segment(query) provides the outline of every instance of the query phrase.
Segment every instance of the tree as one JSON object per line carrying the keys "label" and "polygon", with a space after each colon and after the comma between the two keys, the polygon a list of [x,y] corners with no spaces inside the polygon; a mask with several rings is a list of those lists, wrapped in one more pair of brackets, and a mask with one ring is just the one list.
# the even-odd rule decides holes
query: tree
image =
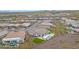
{"label": "tree", "polygon": [[60,23],[56,23],[56,27],[55,27],[50,30],[54,33],[56,34],[54,35],[62,35],[66,33],[67,33],[67,29],[65,28],[64,24]]}

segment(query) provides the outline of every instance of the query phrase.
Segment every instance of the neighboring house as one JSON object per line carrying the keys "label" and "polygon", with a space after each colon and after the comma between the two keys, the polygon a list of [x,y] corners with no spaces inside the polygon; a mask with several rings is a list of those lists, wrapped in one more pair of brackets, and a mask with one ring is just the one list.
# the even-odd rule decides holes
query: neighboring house
{"label": "neighboring house", "polygon": [[51,21],[52,20],[44,20],[42,21],[43,22],[39,21],[39,24],[35,26],[30,30],[28,30],[28,33],[34,37],[39,37],[45,39],[43,40],[48,40],[53,37],[50,33],[49,35],[49,28],[54,27],[56,26],[52,24]]}
{"label": "neighboring house", "polygon": [[8,34],[8,31],[6,30],[1,30],[0,33],[0,38],[2,38]]}
{"label": "neighboring house", "polygon": [[62,18],[61,22],[65,24],[67,27],[67,29],[69,29],[75,32],[79,32],[79,21],[71,20],[73,19]]}
{"label": "neighboring house", "polygon": [[45,40],[49,40],[56,34],[50,33],[52,34],[47,34],[41,37],[38,38],[41,38]]}
{"label": "neighboring house", "polygon": [[49,26],[53,26],[53,24],[49,22],[43,22],[39,25]]}
{"label": "neighboring house", "polygon": [[25,38],[25,32],[19,31],[21,32],[12,32],[8,33],[6,37],[2,39],[2,43],[5,44],[10,44],[17,43],[15,44],[23,43]]}
{"label": "neighboring house", "polygon": [[76,31],[74,32],[79,32],[79,24],[72,24],[71,26],[71,30]]}
{"label": "neighboring house", "polygon": [[9,25],[8,23],[0,23],[0,27],[5,27]]}
{"label": "neighboring house", "polygon": [[29,34],[36,37],[42,36],[48,33],[48,30],[44,28],[33,27],[32,29],[28,31]]}
{"label": "neighboring house", "polygon": [[28,27],[32,24],[30,23],[24,23],[20,25],[24,27]]}
{"label": "neighboring house", "polygon": [[44,28],[40,28],[36,27],[38,28],[34,28],[30,30],[29,31],[28,33],[34,37],[40,38],[46,40],[48,40],[52,38],[55,34],[51,33],[49,33],[49,30]]}
{"label": "neighboring house", "polygon": [[70,29],[76,32],[79,32],[79,22],[75,21],[72,21],[69,25]]}

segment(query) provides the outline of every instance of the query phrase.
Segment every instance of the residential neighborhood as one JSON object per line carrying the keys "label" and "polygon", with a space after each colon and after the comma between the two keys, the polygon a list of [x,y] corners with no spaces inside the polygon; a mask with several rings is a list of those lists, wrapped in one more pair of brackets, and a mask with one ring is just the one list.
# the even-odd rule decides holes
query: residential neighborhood
{"label": "residential neighborhood", "polygon": [[0,13],[0,49],[49,49],[47,48],[52,49],[57,49],[72,48],[79,48],[79,17],[78,19],[79,15],[79,11],[78,10],[70,11],[72,10],[63,11],[59,11],[51,10],[53,11],[46,10],[48,11],[33,11],[29,12],[25,11],[21,12],[17,11],[19,12],[14,12]]}

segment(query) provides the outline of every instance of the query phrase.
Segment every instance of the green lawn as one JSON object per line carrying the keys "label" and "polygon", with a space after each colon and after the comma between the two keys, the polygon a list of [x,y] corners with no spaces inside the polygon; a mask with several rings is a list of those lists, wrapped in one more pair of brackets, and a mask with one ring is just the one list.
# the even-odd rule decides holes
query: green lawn
{"label": "green lawn", "polygon": [[47,41],[40,38],[33,38],[32,41],[33,39],[33,43],[38,44],[45,43],[43,42]]}

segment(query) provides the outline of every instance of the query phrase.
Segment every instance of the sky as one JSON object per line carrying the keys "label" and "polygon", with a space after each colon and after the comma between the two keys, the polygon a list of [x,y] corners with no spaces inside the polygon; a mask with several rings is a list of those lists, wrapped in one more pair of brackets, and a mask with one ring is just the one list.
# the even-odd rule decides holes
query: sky
{"label": "sky", "polygon": [[79,6],[78,8],[79,4],[79,0],[0,0],[0,10],[79,10]]}

